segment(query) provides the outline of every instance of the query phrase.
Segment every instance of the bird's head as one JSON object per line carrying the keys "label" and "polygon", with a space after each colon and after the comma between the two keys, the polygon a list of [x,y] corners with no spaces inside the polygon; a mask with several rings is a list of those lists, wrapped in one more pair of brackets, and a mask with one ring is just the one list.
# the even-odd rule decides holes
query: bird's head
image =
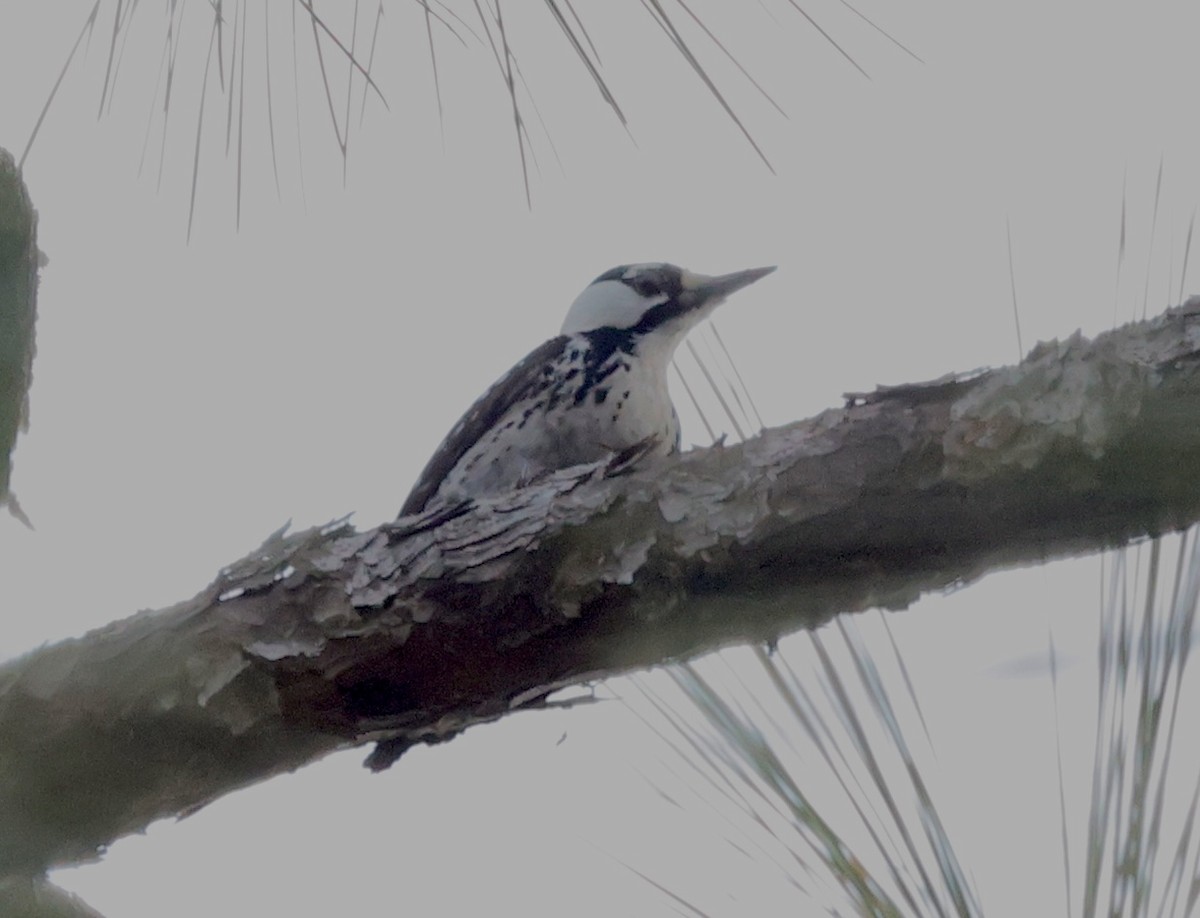
{"label": "bird's head", "polygon": [[701,275],[666,263],[650,263],[620,266],[600,275],[576,299],[570,308],[561,329],[562,334],[573,334],[608,328],[627,331],[636,336],[654,335],[670,345],[670,350],[692,328],[709,315],[727,296],[774,271],[775,267],[755,268],[717,276]]}

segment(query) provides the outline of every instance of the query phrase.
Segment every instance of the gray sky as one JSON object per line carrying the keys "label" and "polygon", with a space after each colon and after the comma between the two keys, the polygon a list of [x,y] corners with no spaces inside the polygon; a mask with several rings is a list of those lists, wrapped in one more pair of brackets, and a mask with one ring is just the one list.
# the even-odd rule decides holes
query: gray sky
{"label": "gray sky", "polygon": [[[236,155],[225,156],[227,98],[210,73],[191,243],[185,243],[197,118],[211,16],[207,3],[186,6],[165,143],[157,76],[166,16],[139,7],[105,116],[97,120],[113,4],[67,76],[26,167],[45,253],[30,431],[17,450],[14,486],[37,531],[0,518],[6,610],[0,624],[3,657],[189,596],[289,518],[302,527],[353,512],[362,527],[392,516],[436,443],[474,397],[525,352],[555,332],[568,303],[593,276],[624,261],[670,260],[707,273],[775,263],[781,270],[724,306],[716,321],[767,423],[781,424],[839,403],[840,393],[1016,359],[1005,231],[1010,222],[1023,343],[1110,326],[1177,301],[1187,225],[1200,198],[1200,124],[1194,116],[1196,3],[863,3],[859,7],[924,60],[918,64],[839,4],[806,7],[871,76],[865,79],[784,2],[735,5],[692,5],[788,113],[781,118],[676,9],[680,25],[776,169],[773,176],[638,5],[579,5],[630,128],[622,130],[540,4],[505,6],[506,27],[555,149],[531,111],[533,210],[526,208],[509,101],[488,47],[435,28],[445,122],[440,135],[420,7],[387,5],[374,67],[390,110],[354,84],[345,180],[305,21],[299,21],[303,189],[291,73],[291,5],[270,4],[272,89],[281,196],[276,195],[266,123],[263,6],[248,7],[241,224],[235,231]],[[109,916],[323,914],[352,907],[437,917],[491,911],[528,915],[672,915],[671,903],[620,863],[629,864],[717,915],[794,915],[801,906],[775,866],[729,854],[728,829],[701,804],[679,811],[647,784],[669,754],[627,709],[616,702],[564,713],[513,717],[435,749],[416,749],[384,776],[369,776],[354,751],[224,799],[196,815],[118,844],[102,863],[56,876]],[[1006,665],[1043,652],[1051,621],[1068,657],[1065,740],[1080,802],[1090,776],[1091,687],[1099,560],[1000,575],[890,618],[938,740],[937,783],[989,914],[1033,914],[1062,899],[1052,718],[1045,676],[1002,678]],[[20,152],[91,3],[14,0],[0,28],[0,145]],[[324,46],[340,119],[347,91],[345,62]],[[349,35],[351,3],[321,4],[338,35]],[[1127,187],[1127,258],[1116,271],[1123,185]],[[684,404],[685,444],[706,436]],[[1164,164],[1157,225],[1153,224],[1159,160]]]}

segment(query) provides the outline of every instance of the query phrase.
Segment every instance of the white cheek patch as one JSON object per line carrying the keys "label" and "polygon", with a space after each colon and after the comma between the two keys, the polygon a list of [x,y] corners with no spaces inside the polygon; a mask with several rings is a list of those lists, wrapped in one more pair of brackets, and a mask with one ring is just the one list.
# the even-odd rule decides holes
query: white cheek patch
{"label": "white cheek patch", "polygon": [[574,334],[605,327],[624,329],[636,325],[649,308],[666,301],[665,293],[650,299],[643,297],[621,280],[606,280],[592,284],[579,295],[570,308],[561,328],[561,334]]}

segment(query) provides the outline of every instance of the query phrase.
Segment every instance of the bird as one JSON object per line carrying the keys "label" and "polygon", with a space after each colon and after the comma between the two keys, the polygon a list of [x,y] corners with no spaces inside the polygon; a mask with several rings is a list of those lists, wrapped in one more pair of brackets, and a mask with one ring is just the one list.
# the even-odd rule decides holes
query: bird
{"label": "bird", "polygon": [[640,263],[615,267],[593,280],[571,304],[558,335],[532,351],[488,389],[456,423],[425,466],[399,512],[401,517],[425,512],[436,499],[457,500],[497,495],[534,482],[546,474],[642,446],[646,454],[668,455],[680,449],[680,424],[668,391],[667,368],[684,337],[730,295],[776,270],[773,265],[714,276],[699,274],[665,263]]}

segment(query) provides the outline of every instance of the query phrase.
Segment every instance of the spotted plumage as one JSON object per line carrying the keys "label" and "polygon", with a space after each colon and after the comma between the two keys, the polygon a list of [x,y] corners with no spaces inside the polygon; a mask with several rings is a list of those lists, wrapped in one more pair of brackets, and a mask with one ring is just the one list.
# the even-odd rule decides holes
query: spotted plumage
{"label": "spotted plumage", "polygon": [[769,273],[773,268],[754,269],[716,277],[701,276],[664,263],[621,266],[601,275],[576,298],[563,324],[562,334],[535,349],[492,386],[455,425],[428,463],[401,510],[401,515],[422,512],[436,495],[451,498],[496,494],[532,481],[549,471],[602,459],[606,455],[649,440],[651,453],[666,454],[680,449],[680,427],[667,387],[667,368],[680,340],[730,294]]}

